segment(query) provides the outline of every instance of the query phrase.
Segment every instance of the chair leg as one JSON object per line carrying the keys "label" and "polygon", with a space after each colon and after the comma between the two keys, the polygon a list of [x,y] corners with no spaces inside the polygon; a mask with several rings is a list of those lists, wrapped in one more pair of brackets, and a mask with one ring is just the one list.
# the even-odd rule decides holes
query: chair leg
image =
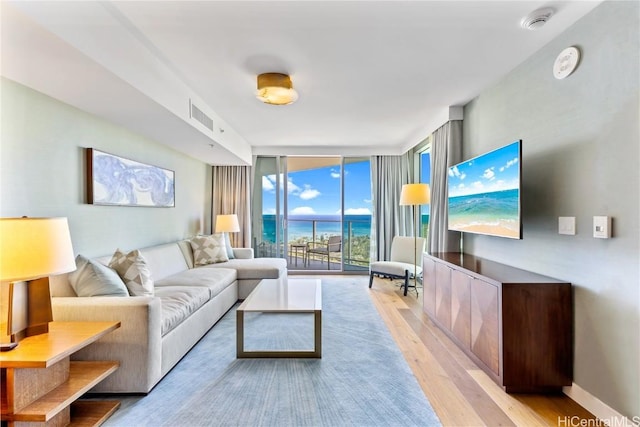
{"label": "chair leg", "polygon": [[370,273],[369,288],[372,288],[373,279],[374,277],[374,273],[372,272]]}
{"label": "chair leg", "polygon": [[407,296],[408,288],[409,277],[409,273],[408,270],[405,270],[404,285],[404,296]]}

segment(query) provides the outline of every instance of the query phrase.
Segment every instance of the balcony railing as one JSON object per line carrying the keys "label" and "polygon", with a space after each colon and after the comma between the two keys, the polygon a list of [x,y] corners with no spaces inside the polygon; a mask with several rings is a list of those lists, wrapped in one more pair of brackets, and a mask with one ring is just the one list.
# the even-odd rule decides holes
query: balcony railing
{"label": "balcony railing", "polygon": [[[280,253],[287,256],[291,260],[295,257],[307,257],[306,250],[297,250],[293,245],[306,245],[310,242],[326,243],[331,235],[343,235],[342,250],[341,254],[332,254],[331,263],[340,262],[340,255],[344,263],[344,269],[367,269],[369,265],[370,243],[370,220],[346,219],[344,221],[327,219],[288,219],[289,238],[286,245],[281,244]],[[256,256],[271,257],[277,254],[275,242],[266,240],[256,245]],[[320,259],[311,254],[308,263],[298,262],[293,267],[310,270],[320,268]],[[275,224],[270,224],[270,229],[275,229]],[[341,223],[344,229],[344,234],[341,230]],[[263,228],[267,226],[263,224]]]}

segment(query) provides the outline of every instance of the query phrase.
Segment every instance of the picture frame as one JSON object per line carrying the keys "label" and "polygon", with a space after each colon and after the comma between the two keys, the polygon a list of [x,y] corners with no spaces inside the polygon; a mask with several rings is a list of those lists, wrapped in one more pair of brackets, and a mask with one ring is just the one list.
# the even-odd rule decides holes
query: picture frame
{"label": "picture frame", "polygon": [[129,206],[138,207],[175,207],[175,172],[170,170],[129,159],[92,148],[86,148],[86,159],[87,203],[97,205]]}

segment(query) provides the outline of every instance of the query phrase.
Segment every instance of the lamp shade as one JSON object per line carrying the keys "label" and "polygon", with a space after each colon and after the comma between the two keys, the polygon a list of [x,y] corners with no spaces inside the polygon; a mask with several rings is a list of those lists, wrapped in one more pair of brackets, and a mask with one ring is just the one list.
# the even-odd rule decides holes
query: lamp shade
{"label": "lamp shade", "polygon": [[69,272],[76,269],[74,256],[67,218],[0,218],[0,281],[12,282],[32,279]]}
{"label": "lamp shade", "polygon": [[215,232],[239,232],[240,230],[238,219],[236,214],[230,214],[226,215],[216,215],[216,221]]}
{"label": "lamp shade", "polygon": [[411,184],[406,184],[402,186],[401,194],[400,199],[400,205],[421,205],[430,203],[430,195],[429,188],[428,184],[420,183],[415,183]]}
{"label": "lamp shade", "polygon": [[264,73],[257,76],[257,86],[256,97],[264,103],[276,105],[285,105],[293,103],[298,99],[298,95],[293,86],[289,75],[278,73]]}

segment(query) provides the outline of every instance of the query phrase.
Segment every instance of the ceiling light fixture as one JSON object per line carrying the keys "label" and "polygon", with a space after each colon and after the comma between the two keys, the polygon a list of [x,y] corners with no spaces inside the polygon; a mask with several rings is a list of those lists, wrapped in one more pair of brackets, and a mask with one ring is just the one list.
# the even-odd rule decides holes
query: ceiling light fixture
{"label": "ceiling light fixture", "polygon": [[522,28],[530,30],[536,30],[544,26],[554,13],[554,9],[550,8],[543,8],[534,11],[527,15],[522,19],[520,23]]}
{"label": "ceiling light fixture", "polygon": [[276,105],[286,105],[295,102],[298,98],[298,94],[293,88],[290,76],[279,73],[264,73],[257,76],[257,88],[256,97],[264,103]]}

